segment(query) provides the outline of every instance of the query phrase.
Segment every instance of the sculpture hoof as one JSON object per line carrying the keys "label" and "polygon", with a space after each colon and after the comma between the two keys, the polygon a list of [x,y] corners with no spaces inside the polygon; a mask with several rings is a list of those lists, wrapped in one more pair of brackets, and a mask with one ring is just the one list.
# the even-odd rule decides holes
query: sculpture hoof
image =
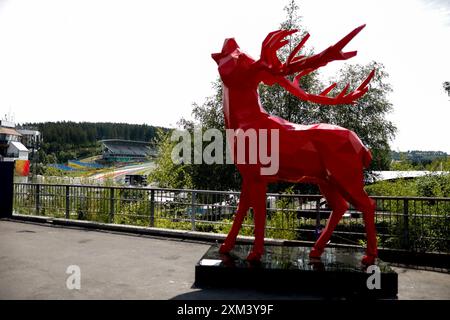
{"label": "sculpture hoof", "polygon": [[361,261],[363,265],[369,266],[370,265],[374,265],[377,257],[375,256],[369,255],[365,255],[364,257],[363,255],[362,261]]}
{"label": "sculpture hoof", "polygon": [[310,252],[309,255],[310,258],[320,258],[323,252],[323,250],[315,249],[317,248],[313,247]]}
{"label": "sculpture hoof", "polygon": [[246,260],[250,262],[259,262],[261,259],[262,254],[260,253],[258,253],[253,251],[247,256]]}
{"label": "sculpture hoof", "polygon": [[219,253],[226,254],[230,252],[232,250],[233,246],[231,246],[225,243],[224,243],[220,246],[219,251]]}

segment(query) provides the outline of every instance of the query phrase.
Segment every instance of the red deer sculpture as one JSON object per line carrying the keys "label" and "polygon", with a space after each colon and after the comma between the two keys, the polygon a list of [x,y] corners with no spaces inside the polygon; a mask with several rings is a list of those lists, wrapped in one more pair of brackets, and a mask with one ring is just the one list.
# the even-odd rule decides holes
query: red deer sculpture
{"label": "red deer sculpture", "polygon": [[[320,258],[333,231],[343,215],[348,209],[350,203],[363,214],[367,237],[367,250],[362,262],[367,265],[373,264],[377,256],[377,247],[374,220],[375,202],[364,192],[363,169],[368,167],[371,161],[371,154],[354,132],[338,126],[327,124],[299,125],[269,114],[261,106],[258,94],[258,86],[260,82],[270,85],[278,84],[300,99],[327,105],[351,104],[366,93],[368,84],[374,75],[374,69],[356,90],[348,92],[349,84],[336,96],[327,95],[337,84],[332,85],[318,95],[308,93],[300,88],[299,81],[301,77],[334,60],[346,60],[356,55],[356,51],[343,53],[344,46],[363,29],[364,25],[355,29],[341,40],[321,53],[306,57],[296,56],[310,35],[305,36],[283,64],[277,57],[277,51],[289,42],[285,38],[298,30],[281,30],[270,33],[263,42],[260,59],[256,60],[240,50],[239,46],[233,38],[225,40],[222,51],[211,55],[217,63],[223,86],[223,108],[226,128],[238,131],[266,129],[269,135],[276,130],[278,136],[279,164],[277,173],[267,175],[261,174],[264,163],[238,163],[234,160],[242,177],[241,197],[231,230],[220,248],[220,253],[227,253],[232,250],[243,221],[250,206],[254,210],[255,241],[247,260],[252,261],[259,261],[264,252],[264,237],[266,217],[266,190],[268,183],[279,181],[316,183],[332,211],[323,231],[310,252],[311,258]],[[295,75],[293,81],[288,80],[287,75]],[[251,150],[245,149],[247,155]]]}

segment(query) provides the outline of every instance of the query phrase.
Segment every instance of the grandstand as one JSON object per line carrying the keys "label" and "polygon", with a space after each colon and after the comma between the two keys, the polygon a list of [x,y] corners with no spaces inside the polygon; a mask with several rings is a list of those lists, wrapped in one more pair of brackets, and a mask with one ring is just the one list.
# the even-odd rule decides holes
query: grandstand
{"label": "grandstand", "polygon": [[127,162],[144,161],[152,152],[151,148],[149,143],[140,141],[136,141],[115,139],[110,139],[106,140],[101,140],[102,146],[102,157],[103,161],[110,162]]}

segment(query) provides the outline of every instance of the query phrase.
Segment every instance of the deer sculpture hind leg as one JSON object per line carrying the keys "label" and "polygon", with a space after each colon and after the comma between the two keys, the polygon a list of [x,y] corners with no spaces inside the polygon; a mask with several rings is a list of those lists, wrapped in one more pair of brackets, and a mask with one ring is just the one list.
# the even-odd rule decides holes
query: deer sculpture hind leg
{"label": "deer sculpture hind leg", "polygon": [[237,213],[236,213],[232,227],[227,236],[224,242],[221,246],[219,250],[220,253],[228,253],[234,248],[236,240],[242,225],[243,221],[247,214],[250,204],[249,184],[244,180],[243,180],[241,188],[241,193],[239,201]]}
{"label": "deer sculpture hind leg", "polygon": [[363,258],[362,263],[366,265],[373,265],[378,255],[377,250],[377,243],[375,223],[375,213],[376,205],[375,201],[369,198],[367,194],[363,191],[364,193],[361,197],[356,208],[363,213],[363,218],[365,226],[367,241],[366,255]]}
{"label": "deer sculpture hind leg", "polygon": [[328,183],[321,183],[319,187],[322,194],[326,199],[328,205],[332,210],[326,226],[322,231],[320,236],[314,245],[310,253],[310,258],[320,258],[323,252],[325,247],[331,236],[336,226],[341,219],[344,213],[348,210],[349,206],[345,200],[334,186]]}
{"label": "deer sculpture hind leg", "polygon": [[255,235],[254,245],[252,250],[249,254],[247,258],[248,261],[253,261],[255,262],[260,260],[264,252],[264,238],[265,234],[266,212],[266,194],[267,184],[263,182],[259,181],[254,185],[251,191],[252,197],[252,204],[254,216],[254,237]]}
{"label": "deer sculpture hind leg", "polygon": [[354,206],[356,210],[362,212],[366,233],[367,242],[366,253],[361,262],[365,265],[373,265],[378,255],[377,250],[377,241],[376,237],[375,220],[374,222],[376,204],[367,194],[363,189],[362,173],[358,174],[350,175],[341,179],[333,179],[333,183],[341,195]]}
{"label": "deer sculpture hind leg", "polygon": [[[363,217],[366,233],[367,245],[366,250],[366,254],[361,261],[365,265],[373,265],[378,255],[377,248],[377,244],[375,224],[375,213],[376,205],[375,201],[371,199],[365,191],[361,172],[361,177],[358,179],[359,183],[348,184],[340,191],[344,196],[355,208],[357,210],[361,212]],[[340,180],[344,183],[342,185],[343,187],[348,180]]]}

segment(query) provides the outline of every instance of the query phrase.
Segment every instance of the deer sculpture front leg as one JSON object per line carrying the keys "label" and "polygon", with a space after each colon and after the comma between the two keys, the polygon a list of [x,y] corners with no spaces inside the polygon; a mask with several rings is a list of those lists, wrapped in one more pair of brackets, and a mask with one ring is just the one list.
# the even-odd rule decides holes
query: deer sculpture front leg
{"label": "deer sculpture front leg", "polygon": [[264,240],[266,216],[266,192],[267,184],[263,182],[259,182],[255,183],[250,186],[247,180],[244,179],[241,190],[241,195],[237,212],[234,219],[233,225],[224,242],[221,246],[219,250],[220,253],[229,253],[234,248],[237,237],[242,226],[243,221],[247,214],[249,207],[253,208],[254,221],[255,227],[254,231],[255,239],[253,248],[246,259],[249,261],[259,261],[264,251]]}
{"label": "deer sculpture front leg", "polygon": [[243,221],[246,216],[250,206],[250,199],[249,186],[247,182],[243,180],[241,188],[241,193],[238,206],[238,209],[234,219],[232,227],[227,236],[224,242],[220,247],[219,252],[225,254],[230,252],[234,248],[236,240],[242,225]]}

